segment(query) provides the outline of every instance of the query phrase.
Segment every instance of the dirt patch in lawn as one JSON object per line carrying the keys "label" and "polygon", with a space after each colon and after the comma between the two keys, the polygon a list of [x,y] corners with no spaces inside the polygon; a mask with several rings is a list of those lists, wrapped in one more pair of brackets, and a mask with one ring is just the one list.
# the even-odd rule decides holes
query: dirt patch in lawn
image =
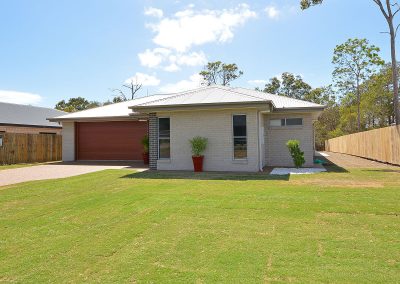
{"label": "dirt patch in lawn", "polygon": [[310,185],[324,187],[332,187],[353,188],[382,188],[385,186],[383,182],[379,182],[371,180],[372,181],[363,181],[343,179],[327,179],[326,176],[325,177],[308,179],[295,180],[291,180],[291,183],[297,185]]}

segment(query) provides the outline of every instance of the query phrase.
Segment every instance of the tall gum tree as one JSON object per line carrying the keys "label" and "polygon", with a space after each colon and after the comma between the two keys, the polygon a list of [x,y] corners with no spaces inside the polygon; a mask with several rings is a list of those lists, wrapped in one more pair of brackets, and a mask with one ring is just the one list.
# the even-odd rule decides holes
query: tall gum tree
{"label": "tall gum tree", "polygon": [[[382,14],[387,22],[389,29],[388,34],[390,35],[391,55],[392,81],[393,79],[393,105],[396,125],[400,125],[400,120],[399,97],[399,85],[398,80],[399,78],[397,66],[396,51],[396,42],[397,32],[399,28],[400,24],[395,27],[394,23],[394,19],[397,14],[400,10],[400,6],[397,1],[383,0],[371,0],[378,6]],[[301,0],[300,5],[303,10],[315,5],[321,4],[324,0]]]}
{"label": "tall gum tree", "polygon": [[357,128],[359,132],[361,129],[360,104],[361,106],[361,84],[366,80],[382,66],[385,62],[378,56],[379,48],[369,44],[368,40],[364,39],[349,39],[344,43],[336,46],[332,62],[335,66],[333,73],[333,77],[337,87],[344,93],[352,93],[356,94],[357,102]]}

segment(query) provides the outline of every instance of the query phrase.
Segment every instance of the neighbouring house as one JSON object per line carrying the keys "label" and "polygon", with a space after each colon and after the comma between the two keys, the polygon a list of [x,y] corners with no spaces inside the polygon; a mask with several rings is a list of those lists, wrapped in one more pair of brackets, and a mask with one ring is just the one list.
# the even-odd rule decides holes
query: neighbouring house
{"label": "neighbouring house", "polygon": [[286,142],[291,139],[298,139],[305,154],[306,166],[313,166],[314,144],[313,123],[324,109],[323,105],[265,93],[249,89],[219,86],[210,86],[193,90],[165,95],[155,95],[56,117],[49,120],[63,123],[63,161],[84,160],[140,160],[142,148],[140,142],[144,135],[149,134],[150,154],[150,168],[156,170],[193,170],[189,140],[195,136],[208,137],[208,145],[205,152],[204,171],[244,171],[253,172],[261,170],[266,166],[292,166],[293,162],[286,146]]}
{"label": "neighbouring house", "polygon": [[47,118],[51,117],[60,116],[66,114],[65,112],[49,108],[39,107],[27,105],[16,104],[0,102],[0,133],[11,133],[34,134],[61,134],[62,127],[60,123],[47,121]]}
{"label": "neighbouring house", "polygon": [[56,161],[61,159],[61,136],[56,134],[61,134],[62,128],[60,122],[49,122],[46,118],[67,114],[58,110],[48,108],[25,105],[6,103],[0,102],[0,164],[9,164],[37,162]]}

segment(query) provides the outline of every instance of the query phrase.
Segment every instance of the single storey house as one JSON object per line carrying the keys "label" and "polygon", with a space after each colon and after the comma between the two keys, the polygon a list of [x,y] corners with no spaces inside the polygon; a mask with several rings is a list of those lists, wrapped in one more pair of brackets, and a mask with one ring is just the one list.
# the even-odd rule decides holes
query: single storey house
{"label": "single storey house", "polygon": [[150,154],[150,168],[156,170],[193,170],[189,140],[195,136],[208,137],[208,145],[204,155],[204,171],[244,171],[253,172],[262,170],[266,166],[292,166],[293,163],[285,143],[291,139],[298,139],[305,154],[306,166],[313,166],[314,142],[313,122],[317,119],[325,106],[317,104],[243,88],[219,86],[210,86],[188,91],[165,95],[155,95],[57,117],[49,119],[63,124],[63,161],[80,160],[141,160],[141,149],[140,141],[144,135],[149,134]]}
{"label": "single storey house", "polygon": [[49,117],[60,116],[66,114],[65,112],[49,108],[39,107],[27,105],[0,102],[0,133],[12,133],[35,134],[61,134],[61,124],[57,122],[51,122],[46,119]]}

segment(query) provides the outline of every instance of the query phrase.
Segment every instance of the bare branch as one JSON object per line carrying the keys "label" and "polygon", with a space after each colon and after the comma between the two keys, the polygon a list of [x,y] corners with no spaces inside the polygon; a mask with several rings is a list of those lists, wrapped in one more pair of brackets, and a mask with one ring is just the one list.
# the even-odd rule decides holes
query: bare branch
{"label": "bare branch", "polygon": [[395,30],[394,37],[395,39],[397,37],[397,33],[400,26],[400,24],[398,24]]}
{"label": "bare branch", "polygon": [[[400,11],[400,7],[398,7],[398,9],[394,12],[392,17],[394,18],[396,14]],[[400,6],[397,4],[396,2],[397,6]]]}
{"label": "bare branch", "polygon": [[129,84],[125,84],[122,86],[130,90],[131,94],[131,99],[133,99],[136,93],[141,89],[143,85],[142,83],[138,83],[137,78],[135,83],[132,78]]}
{"label": "bare branch", "polygon": [[113,92],[118,92],[120,95],[121,96],[125,97],[125,95],[122,90],[118,89],[109,89]]}
{"label": "bare branch", "polygon": [[381,1],[382,0],[373,0],[379,7],[382,13],[387,20],[389,17],[385,10]]}

